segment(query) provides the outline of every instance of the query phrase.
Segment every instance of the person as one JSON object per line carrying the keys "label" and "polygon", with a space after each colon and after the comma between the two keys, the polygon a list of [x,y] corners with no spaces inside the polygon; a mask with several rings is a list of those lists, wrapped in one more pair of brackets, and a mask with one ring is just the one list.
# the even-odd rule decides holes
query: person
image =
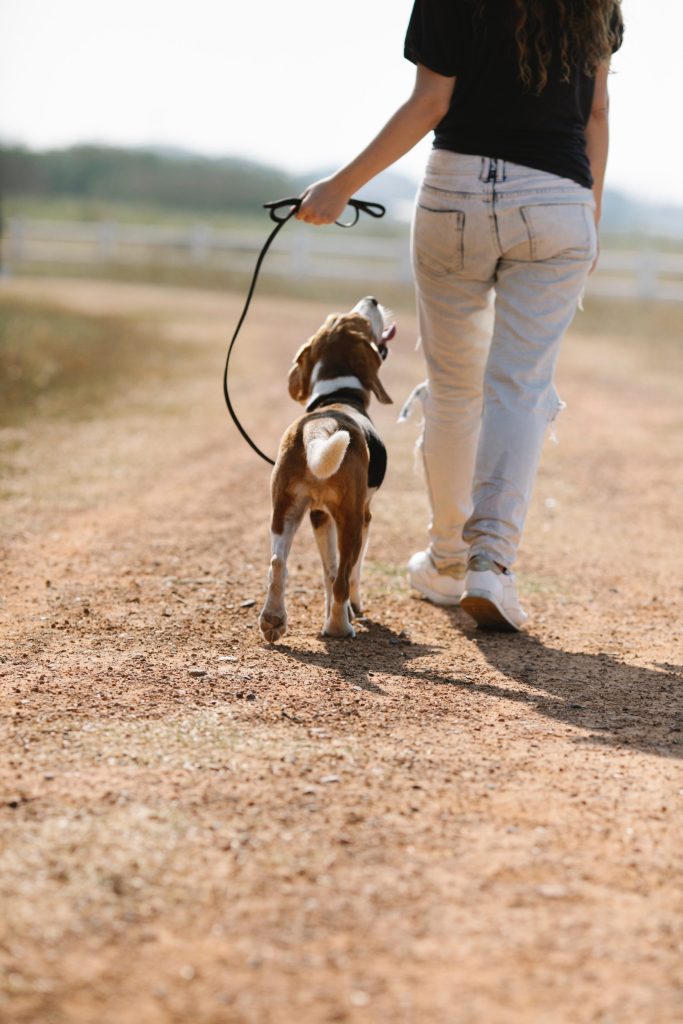
{"label": "person", "polygon": [[519,604],[513,570],[547,427],[563,406],[553,384],[560,343],[572,319],[598,252],[598,233],[608,147],[608,74],[611,55],[621,46],[624,26],[618,0],[473,0],[415,0],[405,39],[405,57],[416,65],[415,89],[361,154],[332,175],[306,188],[297,217],[311,224],[327,224],[339,218],[349,197],[434,129],[434,143],[416,201],[411,237],[419,329],[427,370],[421,445],[430,505],[429,545],[410,559],[407,570],[412,587],[437,605],[461,605],[483,627],[518,631],[528,617]]}

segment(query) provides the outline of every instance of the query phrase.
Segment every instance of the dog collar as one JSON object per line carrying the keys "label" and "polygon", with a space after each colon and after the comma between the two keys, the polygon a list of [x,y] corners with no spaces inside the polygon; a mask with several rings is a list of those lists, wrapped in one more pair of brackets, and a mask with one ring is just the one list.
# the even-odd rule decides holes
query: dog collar
{"label": "dog collar", "polygon": [[356,376],[348,375],[315,381],[313,389],[306,408],[308,412],[311,403],[321,398],[331,394],[335,394],[341,390],[349,391],[358,391],[362,392],[364,389],[362,383]]}
{"label": "dog collar", "polygon": [[306,406],[306,412],[309,413],[333,404],[345,404],[350,405],[367,417],[366,404],[362,387],[357,388],[349,387],[342,387],[333,392],[318,395],[313,397]]}

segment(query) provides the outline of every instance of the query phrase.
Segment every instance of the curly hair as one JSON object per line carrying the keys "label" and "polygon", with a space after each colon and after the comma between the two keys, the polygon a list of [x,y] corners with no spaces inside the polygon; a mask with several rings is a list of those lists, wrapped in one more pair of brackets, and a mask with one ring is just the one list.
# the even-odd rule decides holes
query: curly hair
{"label": "curly hair", "polygon": [[[527,88],[540,95],[548,84],[549,70],[553,56],[548,24],[554,9],[559,23],[560,56],[563,81],[571,81],[573,68],[580,65],[586,74],[594,76],[600,65],[608,61],[623,31],[620,0],[550,0],[512,0],[515,18],[514,34],[517,47],[520,79]],[[480,14],[487,0],[479,0]]]}

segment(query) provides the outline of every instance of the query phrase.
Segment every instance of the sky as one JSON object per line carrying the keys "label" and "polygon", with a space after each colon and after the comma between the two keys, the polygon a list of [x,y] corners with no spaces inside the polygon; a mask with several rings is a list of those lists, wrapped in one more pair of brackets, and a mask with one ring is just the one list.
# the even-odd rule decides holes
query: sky
{"label": "sky", "polygon": [[[364,146],[411,90],[415,70],[402,56],[403,39],[413,0],[147,0],[0,0],[0,140],[43,149],[86,141],[125,145],[169,144],[211,155],[240,155],[298,172],[341,165]],[[611,151],[607,184],[641,198],[683,205],[683,134],[680,130],[680,42],[683,37],[682,0],[622,0],[627,30],[624,46],[614,59],[611,81]],[[417,179],[430,145],[425,139],[394,168]]]}

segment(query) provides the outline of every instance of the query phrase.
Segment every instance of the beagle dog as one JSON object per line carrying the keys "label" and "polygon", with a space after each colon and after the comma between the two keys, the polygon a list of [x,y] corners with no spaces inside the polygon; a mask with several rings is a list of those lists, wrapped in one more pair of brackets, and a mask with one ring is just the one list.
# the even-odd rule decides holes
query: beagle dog
{"label": "beagle dog", "polygon": [[288,385],[291,397],[304,405],[306,412],[284,432],[272,477],[271,559],[266,600],[259,618],[260,633],[271,643],[284,636],[287,626],[285,595],[287,560],[296,530],[308,510],[322,561],[325,590],[325,636],[353,637],[352,615],[361,615],[360,575],[368,534],[371,500],[385,477],[386,450],[367,413],[371,393],[383,404],[392,401],[377,376],[395,328],[390,315],[372,296],[362,299],[349,313],[330,315],[315,335],[298,351],[289,374]]}

